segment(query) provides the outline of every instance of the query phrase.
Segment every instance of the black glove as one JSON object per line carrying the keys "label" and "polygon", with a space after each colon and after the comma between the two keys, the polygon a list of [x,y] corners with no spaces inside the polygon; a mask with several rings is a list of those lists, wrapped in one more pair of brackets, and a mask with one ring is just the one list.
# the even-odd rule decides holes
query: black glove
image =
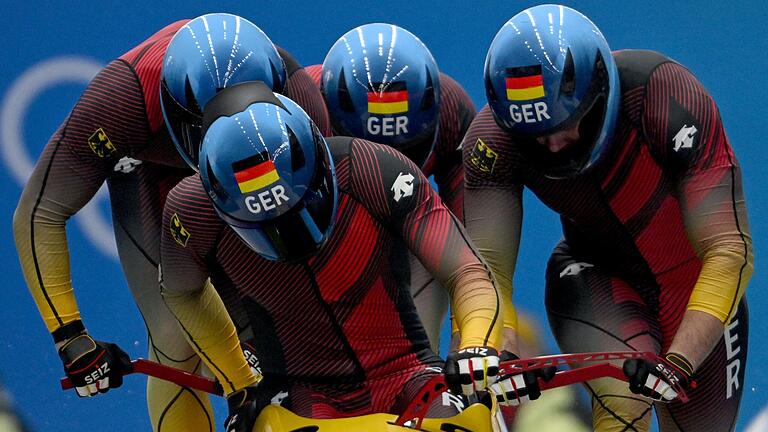
{"label": "black glove", "polygon": [[283,386],[265,377],[256,385],[250,386],[226,396],[229,409],[229,415],[225,422],[225,432],[251,432],[259,415],[264,408],[273,403],[279,405],[288,393],[282,390]]}
{"label": "black glove", "polygon": [[72,383],[80,397],[89,397],[99,393],[105,393],[111,388],[117,388],[121,386],[123,381],[123,375],[132,371],[131,361],[128,355],[115,344],[96,341],[86,334],[83,333],[68,340],[59,350],[59,355],[64,365],[65,373]]}
{"label": "black glove", "polygon": [[[541,394],[538,378],[548,381],[553,378],[557,370],[554,366],[548,366],[540,369],[515,373],[506,369],[505,372],[513,374],[509,377],[497,382],[491,386],[491,390],[494,394],[499,404],[505,406],[517,406],[528,401],[538,399]],[[513,353],[506,351],[502,351],[501,356],[501,362],[517,360],[520,358]]]}
{"label": "black glove", "polygon": [[624,374],[629,378],[629,389],[636,394],[641,394],[657,401],[668,402],[678,398],[678,394],[672,386],[678,385],[686,390],[695,386],[693,379],[693,372],[691,363],[680,354],[668,353],[665,358],[654,362],[643,359],[630,359],[625,361],[623,365]]}
{"label": "black glove", "polygon": [[499,359],[497,351],[493,348],[487,347],[474,347],[452,352],[448,355],[445,365],[444,372],[449,389],[456,394],[470,395],[485,389],[494,383],[499,370]]}

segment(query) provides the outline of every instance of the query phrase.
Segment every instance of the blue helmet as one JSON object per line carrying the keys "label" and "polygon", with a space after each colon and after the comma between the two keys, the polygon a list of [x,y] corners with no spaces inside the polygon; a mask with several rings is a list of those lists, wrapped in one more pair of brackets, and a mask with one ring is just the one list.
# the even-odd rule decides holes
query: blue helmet
{"label": "blue helmet", "polygon": [[217,212],[251,249],[268,259],[295,262],[314,254],[329,237],[334,224],[338,195],[333,162],[327,144],[317,128],[305,112],[294,102],[288,98],[272,92],[262,81],[238,84],[223,90],[210,101],[204,112],[203,125],[204,138],[200,158],[200,173],[202,182]]}
{"label": "blue helmet", "polygon": [[221,89],[241,82],[257,80],[263,81],[275,91],[281,92],[286,84],[286,72],[284,63],[270,39],[253,23],[236,15],[221,13],[202,15],[190,21],[176,32],[165,52],[160,83],[161,105],[166,125],[173,141],[184,160],[194,169],[198,170],[198,157],[201,138],[202,112],[209,100]]}
{"label": "blue helmet", "polygon": [[484,74],[488,102],[497,123],[515,137],[524,140],[547,135],[573,127],[580,121],[580,141],[569,150],[553,154],[538,146],[531,144],[523,147],[538,155],[542,161],[548,159],[547,168],[565,174],[582,172],[596,163],[606,151],[612,137],[619,110],[620,90],[618,70],[608,45],[598,28],[584,15],[568,7],[557,5],[540,5],[525,10],[513,17],[499,30],[490,47],[486,58]]}
{"label": "blue helmet", "polygon": [[406,30],[391,24],[375,23],[360,26],[347,32],[332,46],[322,65],[321,88],[328,107],[331,120],[336,133],[366,139],[391,146],[404,153],[418,165],[423,164],[432,149],[437,135],[440,97],[439,71],[435,61],[428,49],[418,38]]}

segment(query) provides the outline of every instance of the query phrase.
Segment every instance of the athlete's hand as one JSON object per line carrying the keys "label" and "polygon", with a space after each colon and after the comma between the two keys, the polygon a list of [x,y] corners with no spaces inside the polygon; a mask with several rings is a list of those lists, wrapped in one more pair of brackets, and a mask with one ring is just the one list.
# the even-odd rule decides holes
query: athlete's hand
{"label": "athlete's hand", "polygon": [[496,349],[488,347],[471,347],[452,352],[448,356],[445,365],[444,372],[448,386],[456,394],[470,395],[483,390],[495,382],[499,369],[499,358]]}
{"label": "athlete's hand", "polygon": [[691,364],[682,355],[670,353],[663,358],[653,362],[643,359],[631,359],[624,362],[623,369],[624,373],[629,379],[629,389],[636,394],[641,394],[657,401],[668,402],[677,399],[679,395],[671,386],[679,385],[684,389],[695,387]]}
{"label": "athlete's hand", "polygon": [[[551,366],[535,370],[522,372],[512,375],[491,385],[491,391],[496,397],[498,404],[505,406],[517,406],[530,400],[535,400],[539,398],[541,394],[538,378],[548,381],[552,379],[556,372],[556,368]],[[502,351],[501,356],[501,362],[520,359],[516,355],[507,351]]]}
{"label": "athlete's hand", "polygon": [[245,342],[241,342],[241,348],[247,362],[248,363],[253,374],[261,377],[262,373],[259,360],[256,354],[256,351],[252,344],[247,341],[243,341]]}
{"label": "athlete's hand", "polygon": [[280,404],[287,395],[279,384],[274,383],[268,378],[264,378],[256,385],[250,386],[226,396],[229,409],[229,415],[225,422],[225,432],[251,432],[258,416],[264,408],[270,404]]}
{"label": "athlete's hand", "polygon": [[96,341],[84,333],[70,339],[62,345],[58,353],[64,365],[65,373],[72,383],[80,397],[89,397],[99,393],[105,393],[111,388],[117,388],[121,386],[123,381],[123,375],[131,371],[132,367],[129,356],[115,344]]}

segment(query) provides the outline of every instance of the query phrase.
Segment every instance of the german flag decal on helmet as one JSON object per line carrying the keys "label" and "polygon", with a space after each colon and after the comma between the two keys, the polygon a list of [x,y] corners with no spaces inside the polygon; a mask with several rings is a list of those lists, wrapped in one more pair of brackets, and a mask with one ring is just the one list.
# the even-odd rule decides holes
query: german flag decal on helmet
{"label": "german flag decal on helmet", "polygon": [[524,101],[542,98],[545,96],[542,74],[541,65],[528,66],[506,69],[506,91],[507,99],[511,101]]}
{"label": "german flag decal on helmet", "polygon": [[259,154],[232,164],[235,177],[239,188],[242,193],[246,193],[263,188],[277,182],[280,178],[272,160],[266,159],[264,155]]}
{"label": "german flag decal on helmet", "polygon": [[[405,81],[399,81],[384,84],[380,83],[374,84],[367,94],[368,106],[368,112],[372,114],[382,114],[387,115],[404,113],[408,111],[408,93]],[[372,90],[377,88],[381,89],[380,91]]]}

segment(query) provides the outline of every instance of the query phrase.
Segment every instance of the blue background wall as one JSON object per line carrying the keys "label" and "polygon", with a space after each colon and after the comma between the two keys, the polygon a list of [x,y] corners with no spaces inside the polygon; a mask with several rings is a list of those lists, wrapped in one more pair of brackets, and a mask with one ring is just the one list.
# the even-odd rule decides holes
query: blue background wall
{"label": "blue background wall", "polygon": [[[69,430],[90,424],[104,430],[149,430],[144,403],[144,379],[130,378],[124,388],[87,401],[57,390],[62,370],[50,339],[22,279],[12,239],[11,218],[26,174],[49,136],[66,115],[96,67],[123,53],[171,21],[208,12],[227,11],[249,18],[306,65],[321,62],[327,49],[345,31],[364,22],[389,21],[413,31],[429,46],[442,69],[464,85],[479,107],[483,105],[482,68],[487,47],[498,28],[512,15],[535,2],[489,1],[482,2],[371,0],[322,2],[301,0],[292,2],[257,1],[163,4],[142,0],[128,2],[83,0],[76,2],[21,2],[3,6],[1,81],[0,86],[0,193],[5,199],[0,215],[4,235],[0,244],[2,284],[0,290],[0,330],[0,378],[7,386],[28,423],[37,431]],[[743,430],[766,404],[768,374],[762,366],[768,362],[768,345],[762,324],[766,312],[766,275],[762,267],[767,229],[761,220],[768,212],[768,193],[764,192],[768,154],[765,150],[765,111],[768,39],[764,31],[768,7],[761,2],[740,2],[732,7],[721,1],[670,1],[654,3],[633,0],[620,2],[565,2],[587,14],[600,27],[613,48],[645,48],[661,51],[689,67],[712,93],[719,105],[729,137],[742,164],[756,254],[756,270],[749,290],[752,324],[749,364],[739,430]],[[116,341],[134,357],[147,355],[143,325],[125,285],[110,242],[107,201],[102,196],[87,217],[79,217],[69,228],[76,292],[89,330],[98,338]],[[516,277],[516,303],[543,319],[543,270],[550,251],[560,234],[556,217],[528,195],[522,249]],[[62,63],[42,63],[57,57]],[[552,345],[552,338],[545,329],[545,338]]]}

